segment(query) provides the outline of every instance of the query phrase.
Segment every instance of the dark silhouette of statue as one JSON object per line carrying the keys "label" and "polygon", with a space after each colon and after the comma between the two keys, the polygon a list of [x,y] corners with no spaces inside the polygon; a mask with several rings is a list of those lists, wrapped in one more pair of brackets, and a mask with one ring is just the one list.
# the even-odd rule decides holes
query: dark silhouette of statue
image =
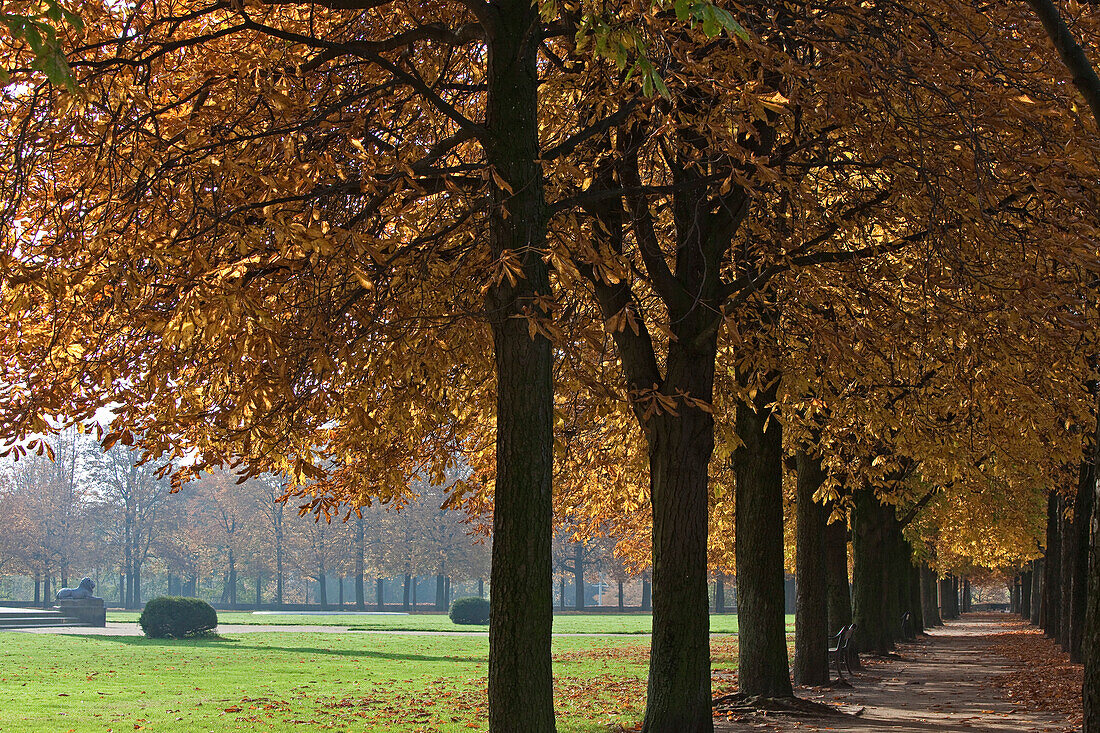
{"label": "dark silhouette of statue", "polygon": [[77,588],[63,588],[58,591],[56,595],[56,600],[100,600],[93,595],[93,591],[95,587],[95,582],[91,579],[85,576],[80,582]]}

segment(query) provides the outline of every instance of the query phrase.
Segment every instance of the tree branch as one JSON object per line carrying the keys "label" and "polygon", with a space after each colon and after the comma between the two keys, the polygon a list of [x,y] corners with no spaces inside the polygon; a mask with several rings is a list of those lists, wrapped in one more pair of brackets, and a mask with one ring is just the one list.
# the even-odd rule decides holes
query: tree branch
{"label": "tree branch", "polygon": [[1095,123],[1100,127],[1100,79],[1082,47],[1076,42],[1061,16],[1057,7],[1052,0],[1026,0],[1039,19],[1059,54],[1063,63],[1072,75],[1072,82],[1085,99],[1090,108]]}

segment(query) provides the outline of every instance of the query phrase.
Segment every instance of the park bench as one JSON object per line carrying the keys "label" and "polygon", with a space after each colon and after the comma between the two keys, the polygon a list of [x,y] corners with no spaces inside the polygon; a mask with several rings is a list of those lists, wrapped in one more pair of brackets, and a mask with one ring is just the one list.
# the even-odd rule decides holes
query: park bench
{"label": "park bench", "polygon": [[828,650],[829,660],[835,663],[838,676],[844,680],[841,664],[848,669],[848,674],[852,674],[851,663],[851,639],[855,629],[855,624],[850,624],[841,628],[836,634],[831,637]]}

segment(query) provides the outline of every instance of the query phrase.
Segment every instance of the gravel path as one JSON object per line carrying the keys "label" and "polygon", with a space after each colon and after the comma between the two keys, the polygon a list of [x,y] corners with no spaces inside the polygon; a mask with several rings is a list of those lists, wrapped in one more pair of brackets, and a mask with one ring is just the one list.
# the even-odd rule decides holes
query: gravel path
{"label": "gravel path", "polygon": [[991,649],[991,635],[1006,631],[1004,615],[994,615],[970,615],[929,631],[926,637],[899,648],[897,658],[867,659],[864,670],[853,677],[854,688],[846,691],[821,688],[801,688],[796,694],[826,702],[842,702],[848,710],[865,709],[860,716],[841,719],[806,719],[753,716],[718,726],[719,731],[838,731],[866,733],[1059,733],[1074,729],[1054,714],[1029,711],[1006,697],[992,682],[993,678],[1017,670],[1011,662]]}

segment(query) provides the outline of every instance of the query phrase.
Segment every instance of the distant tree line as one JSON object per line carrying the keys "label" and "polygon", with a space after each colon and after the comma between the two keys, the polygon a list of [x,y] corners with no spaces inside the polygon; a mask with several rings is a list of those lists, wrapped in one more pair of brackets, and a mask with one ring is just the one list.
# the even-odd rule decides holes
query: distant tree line
{"label": "distant tree line", "polygon": [[283,477],[266,475],[239,484],[231,474],[207,474],[172,494],[169,480],[120,445],[105,452],[73,431],[52,441],[55,457],[31,455],[14,462],[0,476],[0,578],[0,598],[40,602],[50,601],[57,589],[90,575],[110,604],[140,608],[152,587],[159,593],[202,596],[223,605],[352,604],[358,608],[386,605],[446,607],[457,582],[475,583],[482,594],[489,567],[489,538],[475,534],[464,513],[444,510],[445,488],[412,482],[413,498],[399,507],[376,504],[328,522],[313,515],[299,516],[295,502],[283,502]]}

